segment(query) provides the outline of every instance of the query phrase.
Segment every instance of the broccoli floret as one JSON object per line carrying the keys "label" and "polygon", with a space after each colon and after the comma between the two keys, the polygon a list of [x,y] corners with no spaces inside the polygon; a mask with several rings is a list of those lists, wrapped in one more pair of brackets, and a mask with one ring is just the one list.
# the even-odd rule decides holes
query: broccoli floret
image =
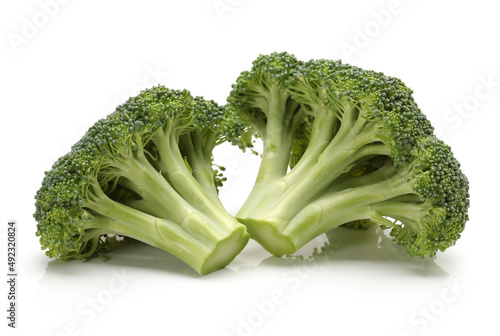
{"label": "broccoli floret", "polygon": [[248,241],[247,229],[224,209],[218,197],[217,188],[224,179],[212,169],[212,149],[224,141],[237,142],[243,128],[233,109],[219,106],[214,102],[191,96],[188,91],[170,90],[160,85],[143,91],[120,106],[109,116],[95,123],[69,153],[61,157],[46,174],[36,196],[37,235],[48,256],[63,259],[87,259],[106,251],[105,238],[109,235],[119,235],[139,240],[175,255],[202,275],[224,267],[241,251]]}
{"label": "broccoli floret", "polygon": [[353,228],[374,223],[390,229],[395,242],[405,246],[411,255],[431,256],[453,245],[464,229],[469,204],[468,183],[449,147],[433,136],[433,127],[414,101],[411,90],[402,81],[379,72],[364,70],[338,61],[324,60],[299,61],[292,55],[285,52],[259,56],[250,71],[241,73],[228,99],[242,118],[263,142],[262,160],[257,180],[247,200],[237,214],[237,218],[246,225],[251,236],[272,253],[278,256],[294,252],[315,237],[337,226],[345,224]]}

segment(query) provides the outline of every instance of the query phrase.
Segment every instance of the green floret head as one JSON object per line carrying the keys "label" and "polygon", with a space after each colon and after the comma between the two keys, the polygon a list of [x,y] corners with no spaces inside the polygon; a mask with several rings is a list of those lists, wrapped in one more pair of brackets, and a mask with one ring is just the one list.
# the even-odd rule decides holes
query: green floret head
{"label": "green floret head", "polygon": [[[228,102],[232,104],[239,114],[240,118],[248,124],[255,128],[257,136],[263,137],[265,133],[266,125],[267,120],[273,112],[273,104],[286,104],[288,94],[284,91],[287,82],[295,72],[299,62],[294,55],[284,52],[278,53],[277,52],[267,55],[259,55],[252,64],[250,71],[243,71],[237,79],[236,83],[232,85],[232,90],[228,98]],[[281,99],[276,99],[278,94],[282,95]]]}
{"label": "green floret head", "polygon": [[[339,119],[341,123],[348,124],[352,127],[356,126],[356,133],[362,141],[361,133],[366,133],[366,140],[363,144],[379,141],[385,144],[394,153],[394,159],[397,164],[404,164],[410,156],[411,152],[420,138],[433,134],[433,128],[430,122],[421,111],[412,97],[413,91],[409,88],[398,78],[387,76],[380,72],[366,70],[337,61],[321,59],[309,61],[299,68],[289,83],[289,90],[296,101],[308,107],[309,113],[309,123],[314,123],[318,108],[325,107]],[[332,130],[336,131],[339,126]],[[312,130],[310,125],[307,129]]]}
{"label": "green floret head", "polygon": [[193,111],[195,112],[193,122],[194,131],[200,130],[207,132],[223,133],[223,127],[226,127],[226,118],[228,119],[227,124],[228,127],[226,132],[231,131],[228,126],[230,123],[234,123],[234,117],[227,111],[212,100],[206,100],[201,97],[195,97],[193,100]]}
{"label": "green floret head", "polygon": [[297,67],[300,63],[294,55],[285,52],[279,53],[276,52],[268,55],[260,55],[254,60],[250,71],[243,71],[238,78],[235,84],[232,85],[232,90],[228,99],[232,103],[239,108],[246,108],[255,104],[255,97],[259,97],[273,86],[277,84],[283,86],[295,72]]}
{"label": "green floret head", "polygon": [[422,140],[417,156],[415,167],[416,174],[413,179],[414,191],[426,205],[421,207],[426,210],[421,215],[423,225],[417,228],[411,225],[398,225],[391,230],[391,235],[397,243],[407,246],[410,254],[421,256],[428,255],[432,256],[438,251],[443,251],[452,246],[459,239],[468,219],[469,197],[469,189],[468,180],[461,170],[459,162],[454,157],[450,147],[433,136]]}
{"label": "green floret head", "polygon": [[[205,113],[201,102],[195,100],[187,90],[172,90],[162,86],[157,86],[150,89],[142,91],[139,95],[132,97],[123,104],[116,108],[116,112],[110,115],[109,118],[120,123],[128,124],[130,131],[137,131],[144,132],[146,136],[150,133],[170,122],[177,136],[183,133],[189,132],[197,127],[204,127],[207,123],[194,123],[195,120],[200,121],[206,117],[197,117],[197,113],[201,114]],[[201,107],[203,108],[199,110],[194,107]]]}
{"label": "green floret head", "polygon": [[195,103],[188,90],[171,90],[162,86],[157,86],[150,89],[144,90],[138,95],[130,98],[123,104],[117,107],[115,111],[105,118],[98,121],[90,127],[84,136],[72,147],[73,151],[85,151],[89,153],[97,150],[103,159],[108,156],[113,160],[125,154],[131,154],[144,144],[148,142],[155,131],[169,124],[169,129],[177,136],[190,131],[197,127],[204,127],[205,123],[201,125],[193,122],[196,116]]}
{"label": "green floret head", "polygon": [[219,119],[215,122],[221,134],[222,141],[227,141],[234,145],[236,145],[240,143],[242,136],[242,134],[245,130],[246,126],[240,119],[237,112],[232,105],[217,106],[221,111],[219,114]]}
{"label": "green floret head", "polygon": [[46,172],[42,185],[36,195],[36,211],[34,216],[38,223],[36,235],[39,236],[42,249],[47,249],[46,256],[64,259],[69,258],[85,258],[94,253],[98,245],[83,239],[85,235],[85,224],[90,220],[91,216],[82,206],[82,200],[87,189],[89,179],[92,174],[93,167],[98,163],[98,157],[85,157],[76,152],[72,152],[56,160],[50,171]]}

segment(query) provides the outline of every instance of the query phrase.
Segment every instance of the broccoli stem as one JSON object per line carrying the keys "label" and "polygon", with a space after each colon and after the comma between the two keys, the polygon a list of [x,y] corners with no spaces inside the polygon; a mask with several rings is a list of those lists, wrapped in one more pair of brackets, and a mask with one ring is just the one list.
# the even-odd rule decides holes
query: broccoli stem
{"label": "broccoli stem", "polygon": [[169,218],[175,222],[180,222],[192,212],[189,203],[178,194],[159,172],[154,169],[149,163],[140,157],[138,153],[134,156],[124,157],[123,161],[113,163],[116,169],[112,172],[119,175],[128,181],[122,183],[139,195],[149,206],[155,209],[155,213],[164,218]]}
{"label": "broccoli stem", "polygon": [[312,239],[325,232],[342,224],[356,220],[370,218],[374,217],[375,210],[374,205],[382,203],[392,198],[409,192],[408,187],[401,178],[394,178],[389,181],[385,181],[378,183],[326,194],[302,209],[294,218],[290,220],[282,230],[283,234],[293,238],[293,242],[296,250]]}
{"label": "broccoli stem", "polygon": [[[251,209],[245,208],[236,216],[244,222],[247,217],[251,217],[255,220],[270,218],[280,227],[291,220],[303,208],[326,192],[329,186],[353,164],[358,160],[368,155],[386,155],[390,153],[388,147],[378,142],[373,143],[373,130],[371,129],[359,134],[356,128],[358,122],[344,119],[344,122],[334,137],[319,155],[316,150],[306,151],[303,157],[291,171],[283,178],[271,184],[274,190],[269,189],[257,197],[260,201],[254,203]],[[317,140],[324,144],[326,140]],[[347,115],[352,116],[352,112]]]}
{"label": "broccoli stem", "polygon": [[264,142],[263,156],[262,160],[269,163],[259,170],[256,183],[264,184],[277,179],[285,175],[288,169],[289,157],[291,150],[293,132],[289,128],[290,120],[286,117],[292,112],[287,110],[287,102],[289,95],[282,92],[281,88],[278,84],[274,84],[270,89],[267,98],[269,106],[269,110],[266,114],[268,120],[266,130],[266,138]]}
{"label": "broccoli stem", "polygon": [[[191,207],[202,213],[213,221],[226,222],[228,227],[232,227],[238,223],[227,211],[223,206],[218,197],[213,180],[213,176],[211,166],[211,157],[207,158],[208,152],[211,153],[209,149],[204,153],[201,143],[201,139],[196,135],[181,135],[179,141],[176,137],[170,136],[166,136],[164,132],[160,131],[152,139],[158,150],[159,158],[159,164],[162,172],[168,181],[167,185],[186,202]],[[190,166],[185,162],[180,149],[179,143],[184,145],[186,156]],[[196,170],[199,180],[194,176],[194,172],[191,171],[193,165]],[[190,150],[195,148],[203,150]],[[210,147],[210,143],[205,145]],[[210,178],[206,175],[210,174]]]}
{"label": "broccoli stem", "polygon": [[181,135],[179,139],[179,146],[182,152],[186,157],[191,169],[193,177],[197,180],[200,185],[211,198],[215,202],[221,207],[223,206],[218,196],[218,192],[214,183],[214,177],[213,175],[211,149],[215,148],[215,145],[208,143],[203,144],[202,137],[195,133],[189,133],[191,134]]}
{"label": "broccoli stem", "polygon": [[330,186],[326,192],[340,191],[346,189],[358,187],[365,185],[375,184],[376,183],[384,180],[394,175],[397,170],[393,163],[391,159],[387,159],[384,165],[374,171],[370,173],[359,176],[354,176],[347,172],[338,177]]}
{"label": "broccoli stem", "polygon": [[[339,171],[343,171],[347,167],[353,163],[354,159],[344,161],[340,158],[334,156],[340,151],[345,151],[346,159],[356,151],[365,145],[371,143],[375,139],[373,129],[366,130],[364,133],[360,131],[366,125],[366,120],[358,117],[359,112],[357,108],[349,104],[346,104],[339,109],[331,110],[326,107],[315,107],[317,115],[314,123],[310,141],[307,149],[302,157],[296,165],[287,175],[283,180],[289,185],[293,185],[298,182],[313,169],[316,167],[323,167],[325,171],[330,171],[329,182],[338,177]],[[342,116],[339,123],[339,115]],[[389,153],[388,149],[383,153]]]}
{"label": "broccoli stem", "polygon": [[339,127],[338,112],[333,111],[323,106],[316,105],[312,107],[313,113],[316,117],[313,126],[309,143],[306,150],[300,160],[288,174],[285,178],[286,183],[290,185],[294,184],[296,180],[307,174],[308,170],[315,164],[319,156],[328,146],[337,132]]}
{"label": "broccoli stem", "polygon": [[[294,252],[311,240],[321,234],[340,225],[357,220],[369,218],[387,226],[392,226],[391,222],[381,216],[389,216],[395,219],[405,209],[409,211],[420,210],[424,207],[409,207],[404,203],[390,201],[402,195],[408,195],[412,193],[409,183],[404,183],[412,174],[407,171],[395,175],[384,181],[384,180],[371,184],[326,193],[308,204],[284,220],[279,216],[292,210],[286,201],[281,209],[279,204],[261,217],[241,220],[246,224],[251,235],[257,234],[256,239],[270,252],[278,256]],[[412,218],[418,218],[417,214],[406,216]]]}
{"label": "broccoli stem", "polygon": [[[215,222],[195,211],[183,218],[180,223],[164,218],[160,218],[140,211],[110,199],[99,187],[97,181],[93,181],[93,192],[82,206],[92,211],[92,219],[87,222],[85,229],[101,234],[117,234],[133,238],[166,251],[178,257],[201,274],[206,274],[223,267],[233,259],[245,245],[247,240],[244,227],[225,226],[220,222]],[[175,208],[170,209],[175,213]]]}
{"label": "broccoli stem", "polygon": [[[112,200],[102,191],[96,180],[93,184],[92,193],[97,201],[87,201],[84,205],[98,215],[91,223],[91,228],[106,228],[112,233],[124,235],[163,249],[179,257],[200,273],[213,271],[215,267],[223,267],[239,253],[248,240],[244,228],[217,203],[212,199],[191,174],[181,155],[177,145],[171,142],[176,140],[159,132],[153,137],[160,156],[160,167],[167,173],[168,179],[153,166],[144,154],[143,147],[137,138],[138,147],[134,152],[124,153],[117,158],[108,160],[106,169],[101,170],[101,174],[113,174],[121,177],[119,183],[138,194],[143,199],[136,201],[127,201],[123,204]],[[145,213],[137,210],[146,209]]]}
{"label": "broccoli stem", "polygon": [[[156,247],[163,249],[177,256],[192,267],[197,270],[201,269],[202,263],[210,251],[208,244],[209,240],[201,241],[197,240],[190,234],[170,220],[156,217],[139,211],[117,202],[112,201],[104,194],[97,193],[95,200],[83,202],[85,207],[91,209],[94,213],[92,220],[89,221],[85,229],[98,229],[105,230],[111,234],[118,234],[133,238]],[[194,222],[192,218],[190,221],[193,226]],[[213,240],[214,246],[216,241]]]}
{"label": "broccoli stem", "polygon": [[[330,111],[326,108],[318,105],[313,107],[317,113],[317,119],[314,124],[309,145],[303,156],[291,171],[286,174],[286,171],[279,174],[272,174],[274,168],[276,164],[272,159],[274,152],[279,152],[282,158],[282,162],[288,163],[290,158],[291,141],[285,144],[279,142],[276,146],[272,146],[272,139],[281,137],[283,133],[282,128],[273,127],[271,123],[273,119],[268,120],[266,134],[264,141],[265,146],[256,185],[247,200],[238,212],[237,217],[242,218],[250,217],[255,218],[256,212],[264,212],[273,207],[278,199],[285,194],[292,195],[296,198],[300,195],[297,193],[290,193],[290,189],[297,188],[296,184],[310,177],[311,169],[322,165],[326,159],[324,153],[325,149],[336,145],[336,143],[332,144],[332,140],[337,130],[338,119],[338,114]],[[345,121],[338,131],[334,141],[337,142],[343,139],[345,133],[351,129]],[[318,191],[313,187],[307,186],[307,195],[313,195]],[[274,121],[274,123],[284,123],[285,117],[279,113],[275,113],[272,115],[278,115],[280,119]],[[262,181],[262,186],[258,185],[258,181]],[[293,208],[298,211],[302,208]],[[320,180],[323,184],[326,181]],[[311,181],[305,181],[307,184]],[[303,204],[307,204],[307,200]],[[270,154],[268,152],[272,150]]]}
{"label": "broccoli stem", "polygon": [[[429,216],[431,209],[428,203],[410,203],[402,201],[396,201],[392,200],[390,201],[382,202],[374,205],[373,209],[377,211],[381,216],[387,216],[405,223],[405,227],[411,227],[415,232],[423,228],[430,231],[434,220],[432,216]],[[433,211],[437,213],[440,210],[436,207]]]}
{"label": "broccoli stem", "polygon": [[262,195],[268,192],[279,193],[283,190],[274,183],[284,176],[287,172],[292,144],[292,136],[297,126],[295,120],[301,117],[293,119],[296,106],[292,104],[287,104],[289,98],[289,94],[283,92],[279,84],[274,84],[269,88],[269,92],[265,93],[266,102],[261,108],[266,115],[267,119],[262,160],[254,186],[243,206],[240,209],[239,215],[247,213],[255,208],[255,204],[260,202]]}

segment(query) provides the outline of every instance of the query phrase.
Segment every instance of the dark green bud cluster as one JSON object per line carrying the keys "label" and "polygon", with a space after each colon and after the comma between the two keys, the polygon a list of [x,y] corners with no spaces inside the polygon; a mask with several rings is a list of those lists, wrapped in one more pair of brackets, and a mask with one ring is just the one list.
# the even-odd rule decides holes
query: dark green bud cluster
{"label": "dark green bud cluster", "polygon": [[218,168],[213,169],[213,176],[214,184],[216,188],[217,192],[219,192],[219,188],[221,188],[222,187],[224,182],[227,181],[227,178],[225,177],[223,172],[226,170],[225,167],[217,165],[215,166]]}
{"label": "dark green bud cluster", "polygon": [[72,152],[56,160],[51,170],[45,173],[41,188],[36,192],[36,211],[33,217],[38,221],[36,235],[40,237],[41,249],[50,249],[45,253],[50,257],[57,257],[75,254],[83,248],[85,243],[81,241],[84,231],[84,223],[89,219],[89,215],[82,207],[82,199],[86,191],[88,182],[91,177],[93,167],[96,163],[95,158],[86,156],[79,152]]}
{"label": "dark green bud cluster", "polygon": [[[185,133],[196,127],[194,122],[196,113],[194,109],[196,103],[188,90],[172,90],[162,86],[157,86],[143,91],[138,95],[129,99],[126,103],[118,107],[115,113],[111,114],[108,118],[113,120],[117,120],[120,124],[124,123],[128,125],[129,131],[149,132],[153,132],[157,129],[164,126],[168,122],[174,123],[179,132]],[[138,121],[143,124],[137,124]]]}
{"label": "dark green bud cluster", "polygon": [[295,56],[285,52],[278,53],[276,52],[268,55],[261,55],[254,61],[252,66],[251,73],[256,77],[266,77],[271,78],[277,81],[283,81],[288,80],[289,76],[295,72],[295,70],[300,63]]}
{"label": "dark green bud cluster", "polygon": [[288,79],[286,86],[292,94],[295,99],[302,104],[309,105],[312,103],[325,103],[326,95],[329,83],[333,75],[350,67],[349,65],[344,64],[339,60],[333,61],[335,60],[317,59],[319,60],[311,60],[297,65],[296,70]]}
{"label": "dark green bud cluster", "polygon": [[421,140],[416,155],[413,169],[414,175],[410,182],[414,185],[414,191],[427,206],[427,215],[422,217],[425,221],[426,216],[431,222],[425,224],[416,230],[410,225],[397,225],[390,234],[395,237],[395,241],[408,247],[410,253],[414,255],[434,255],[438,250],[443,251],[454,244],[459,239],[468,219],[469,197],[469,186],[467,178],[460,169],[460,165],[454,156],[449,146],[442,141],[434,137],[429,137]]}
{"label": "dark green bud cluster", "polygon": [[133,120],[126,123],[116,119],[116,113],[104,119],[101,119],[92,126],[89,129],[79,142],[76,143],[72,148],[72,152],[86,152],[89,156],[102,157],[109,156],[114,157],[118,157],[121,149],[125,147],[133,150],[137,148],[137,145],[132,138],[132,135],[137,128],[143,128],[143,126],[138,123],[134,125]]}
{"label": "dark green bud cluster", "polygon": [[232,105],[225,105],[223,108],[223,120],[221,120],[221,131],[225,139],[230,142],[234,145],[238,145],[241,147],[247,147],[251,146],[250,141],[246,142],[242,138],[243,133],[246,127],[239,117],[235,109]]}
{"label": "dark green bud cluster", "polygon": [[207,101],[200,97],[195,97],[193,101],[193,110],[196,111],[194,115],[194,124],[197,129],[205,130],[220,131],[220,126],[224,123],[225,119],[224,111],[223,107],[218,106],[214,101]]}
{"label": "dark green bud cluster", "polygon": [[251,70],[242,72],[238,78],[235,84],[232,85],[232,90],[227,100],[239,109],[250,109],[253,105],[255,97],[262,96],[264,91],[269,90],[271,86],[276,85],[283,86],[296,71],[297,67],[300,63],[294,56],[285,52],[280,53],[273,53],[269,55],[260,55],[253,63]]}

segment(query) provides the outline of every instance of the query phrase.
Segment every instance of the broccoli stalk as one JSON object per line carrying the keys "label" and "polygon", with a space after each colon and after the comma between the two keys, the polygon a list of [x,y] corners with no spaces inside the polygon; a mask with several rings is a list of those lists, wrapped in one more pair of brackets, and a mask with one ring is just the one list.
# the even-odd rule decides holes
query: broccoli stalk
{"label": "broccoli stalk", "polygon": [[[293,100],[289,92],[283,89],[286,81],[295,73],[298,62],[292,55],[284,54],[273,54],[268,57],[260,57],[255,61],[251,72],[242,72],[235,85],[228,100],[239,113],[240,119],[248,125],[255,136],[262,138],[264,146],[262,156],[262,160],[253,189],[239,213],[243,218],[246,211],[253,213],[258,209],[264,209],[258,205],[264,202],[262,198],[273,199],[281,193],[286,187],[280,180],[287,172],[296,131],[305,118],[305,109]],[[270,184],[274,185],[270,189]]]}
{"label": "broccoli stalk", "polygon": [[235,141],[242,128],[231,109],[220,107],[212,101],[206,101],[199,97],[193,98],[188,91],[175,91],[159,86],[144,91],[117,108],[115,112],[94,124],[68,154],[60,158],[46,174],[41,187],[36,196],[36,211],[34,216],[38,222],[37,231],[42,246],[48,256],[63,259],[87,259],[104,251],[103,237],[114,234],[133,238],[164,250],[178,257],[202,275],[226,266],[246,245],[248,237],[245,227],[235,220],[223,207],[217,195],[217,189],[212,168],[212,151],[215,146],[225,141]]}
{"label": "broccoli stalk", "polygon": [[[287,53],[273,54],[258,57],[250,71],[243,72],[238,79],[228,100],[238,111],[242,120],[262,138],[264,145],[261,165],[255,185],[236,217],[247,226],[250,235],[276,256],[292,253],[315,237],[337,226],[359,220],[369,220],[391,230],[396,242],[405,246],[412,255],[433,255],[439,250],[443,251],[458,239],[467,219],[468,197],[468,183],[450,149],[433,135],[433,128],[414,102],[411,91],[399,80],[376,72],[363,70],[337,61],[319,60],[300,62]],[[368,175],[361,171],[370,168]]]}

